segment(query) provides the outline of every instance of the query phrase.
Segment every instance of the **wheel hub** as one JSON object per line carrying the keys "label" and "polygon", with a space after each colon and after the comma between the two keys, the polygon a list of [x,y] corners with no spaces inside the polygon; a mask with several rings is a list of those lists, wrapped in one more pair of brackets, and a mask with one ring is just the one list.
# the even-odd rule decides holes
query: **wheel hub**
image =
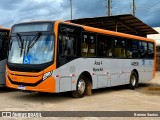
{"label": "wheel hub", "polygon": [[83,94],[85,90],[85,82],[82,78],[78,83],[78,90],[80,94]]}
{"label": "wheel hub", "polygon": [[135,86],[136,82],[136,80],[135,76],[132,76],[131,78],[131,82],[132,86]]}

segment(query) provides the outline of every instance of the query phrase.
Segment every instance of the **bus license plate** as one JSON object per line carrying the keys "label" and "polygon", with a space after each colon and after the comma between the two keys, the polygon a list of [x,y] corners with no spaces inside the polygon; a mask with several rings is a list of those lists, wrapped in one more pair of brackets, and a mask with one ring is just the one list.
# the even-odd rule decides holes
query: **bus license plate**
{"label": "bus license plate", "polygon": [[21,85],[20,86],[19,84],[18,89],[22,90],[25,90],[25,86]]}

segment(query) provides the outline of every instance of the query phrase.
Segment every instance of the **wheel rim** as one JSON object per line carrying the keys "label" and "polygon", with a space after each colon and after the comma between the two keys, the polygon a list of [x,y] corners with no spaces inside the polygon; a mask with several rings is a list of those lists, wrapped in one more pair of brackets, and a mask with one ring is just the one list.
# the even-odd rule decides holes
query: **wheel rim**
{"label": "wheel rim", "polygon": [[134,86],[136,85],[136,78],[134,74],[131,78],[131,85]]}
{"label": "wheel rim", "polygon": [[78,90],[80,94],[83,94],[85,90],[85,81],[82,79],[80,79],[78,83]]}

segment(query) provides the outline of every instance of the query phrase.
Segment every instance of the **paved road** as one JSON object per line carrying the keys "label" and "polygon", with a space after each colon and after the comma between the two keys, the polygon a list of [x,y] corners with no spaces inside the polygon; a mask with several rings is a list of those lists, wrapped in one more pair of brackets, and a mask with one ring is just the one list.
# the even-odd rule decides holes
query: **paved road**
{"label": "paved road", "polygon": [[[156,77],[152,80],[144,84],[140,84],[139,86],[140,87],[135,90],[131,90],[127,89],[127,86],[121,86],[102,89],[96,90],[93,91],[93,95],[91,96],[86,96],[83,98],[77,99],[68,97],[68,93],[52,94],[47,94],[29,93],[12,90],[1,88],[0,89],[0,111],[25,111],[23,110],[32,111],[160,111],[160,72],[157,72]],[[100,118],[83,118],[87,120],[91,119],[96,120]]]}

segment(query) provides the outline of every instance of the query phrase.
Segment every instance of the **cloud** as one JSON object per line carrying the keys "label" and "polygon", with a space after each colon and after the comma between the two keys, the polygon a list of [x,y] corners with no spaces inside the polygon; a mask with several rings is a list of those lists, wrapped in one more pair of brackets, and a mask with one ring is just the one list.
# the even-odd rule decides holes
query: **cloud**
{"label": "cloud", "polygon": [[106,15],[106,2],[105,0],[101,0],[101,2],[98,0],[87,1],[85,0],[81,0],[81,2],[80,2],[77,0],[75,0],[73,3],[73,7],[74,11],[73,16],[74,14],[73,18],[77,19],[78,18],[82,18],[93,17],[97,17]]}
{"label": "cloud", "polygon": [[[69,20],[70,18],[70,0],[2,0],[0,6],[0,12],[1,16],[0,21],[0,25],[7,27],[11,27],[13,24],[25,21],[36,20],[55,20],[59,19],[64,20]],[[107,16],[107,0],[72,0],[73,6],[73,19],[84,18],[92,17]],[[135,0],[136,4],[136,17],[137,17],[144,22],[152,26],[160,26],[160,17],[159,19],[160,13],[160,7],[159,9],[160,3],[156,0],[149,1],[143,0]],[[131,9],[130,7],[132,0],[111,0],[111,11],[112,15],[126,14],[130,14],[131,13]]]}
{"label": "cloud", "polygon": [[5,8],[1,8],[0,11],[1,15],[2,14],[0,21],[0,23],[4,26],[10,27],[12,25],[19,22],[30,20],[55,20],[59,18],[60,18],[64,19],[65,15],[63,13],[63,8],[60,7],[60,5],[62,1],[61,0],[55,1],[57,0],[26,0],[20,3],[17,2],[12,4],[11,2],[9,7],[8,5],[9,10],[6,10],[5,7],[9,3],[8,0],[5,0],[8,2],[2,2],[1,6],[2,6]]}
{"label": "cloud", "polygon": [[132,0],[112,0],[111,5],[111,13],[112,15],[127,14],[131,14],[131,6]]}
{"label": "cloud", "polygon": [[159,18],[160,14],[160,9],[159,5],[160,7],[160,2],[156,0],[148,1],[142,0],[144,1],[139,1],[137,0],[136,13],[136,17],[137,17],[147,24],[153,27],[160,26],[160,22],[159,22],[160,20],[160,16]]}
{"label": "cloud", "polygon": [[15,0],[13,3],[13,0],[3,0],[5,1],[1,1],[0,7],[0,11],[1,10],[7,11],[10,10],[8,11],[16,9],[20,6],[22,6],[20,5],[24,3],[29,0]]}

